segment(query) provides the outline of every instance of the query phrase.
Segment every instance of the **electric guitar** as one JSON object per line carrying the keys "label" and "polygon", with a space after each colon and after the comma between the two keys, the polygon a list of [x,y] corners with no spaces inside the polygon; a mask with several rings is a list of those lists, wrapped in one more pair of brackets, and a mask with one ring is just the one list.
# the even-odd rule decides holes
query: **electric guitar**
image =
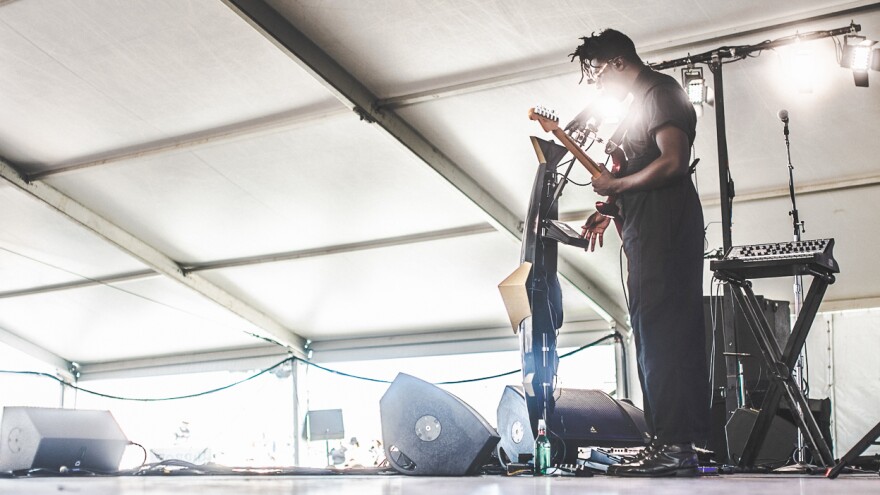
{"label": "electric guitar", "polygon": [[[598,164],[588,156],[574,140],[559,127],[559,120],[555,113],[541,106],[529,109],[528,114],[529,119],[537,121],[545,132],[550,132],[560,140],[562,145],[586,168],[593,178],[599,177],[605,166]],[[618,232],[622,230],[622,217],[613,197],[609,197],[606,201],[596,201],[596,209],[600,214],[614,219]],[[621,148],[617,147],[610,153],[613,161],[612,173],[616,173],[627,165]]]}

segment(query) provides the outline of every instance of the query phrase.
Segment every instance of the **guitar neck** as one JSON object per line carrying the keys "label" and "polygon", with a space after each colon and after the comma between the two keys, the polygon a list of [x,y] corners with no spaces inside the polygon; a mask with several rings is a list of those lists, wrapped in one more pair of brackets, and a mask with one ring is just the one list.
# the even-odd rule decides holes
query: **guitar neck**
{"label": "guitar neck", "polygon": [[557,127],[552,132],[583,166],[586,168],[593,178],[595,178],[599,176],[603,167],[599,165],[588,156],[569,135],[565,133],[563,129]]}

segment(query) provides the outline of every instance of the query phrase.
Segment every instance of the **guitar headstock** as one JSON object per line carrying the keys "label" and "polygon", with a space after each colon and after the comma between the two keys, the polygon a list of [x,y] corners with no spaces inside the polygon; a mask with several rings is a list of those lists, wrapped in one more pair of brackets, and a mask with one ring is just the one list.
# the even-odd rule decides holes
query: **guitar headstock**
{"label": "guitar headstock", "polygon": [[559,120],[554,111],[540,106],[528,109],[528,116],[530,120],[534,120],[540,123],[541,126],[545,132],[551,132],[559,128]]}

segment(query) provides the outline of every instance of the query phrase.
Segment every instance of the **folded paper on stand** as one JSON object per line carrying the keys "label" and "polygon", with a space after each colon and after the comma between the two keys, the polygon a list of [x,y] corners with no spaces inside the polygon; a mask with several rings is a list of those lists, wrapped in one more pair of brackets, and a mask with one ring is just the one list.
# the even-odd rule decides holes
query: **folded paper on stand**
{"label": "folded paper on stand", "polygon": [[530,262],[523,262],[518,268],[500,283],[498,287],[505,305],[514,333],[517,333],[520,323],[526,318],[531,316],[531,311],[526,284],[532,265]]}

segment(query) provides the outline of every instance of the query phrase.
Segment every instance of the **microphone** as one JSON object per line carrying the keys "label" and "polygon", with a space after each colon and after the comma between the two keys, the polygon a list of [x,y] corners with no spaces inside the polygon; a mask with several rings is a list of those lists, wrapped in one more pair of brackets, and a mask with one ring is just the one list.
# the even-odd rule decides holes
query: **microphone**
{"label": "microphone", "polygon": [[786,109],[782,109],[778,111],[777,116],[784,124],[784,135],[787,136],[789,135],[789,130],[788,126],[789,120],[789,113]]}
{"label": "microphone", "polygon": [[789,121],[789,113],[786,109],[782,109],[778,111],[777,116],[783,123],[787,124]]}

